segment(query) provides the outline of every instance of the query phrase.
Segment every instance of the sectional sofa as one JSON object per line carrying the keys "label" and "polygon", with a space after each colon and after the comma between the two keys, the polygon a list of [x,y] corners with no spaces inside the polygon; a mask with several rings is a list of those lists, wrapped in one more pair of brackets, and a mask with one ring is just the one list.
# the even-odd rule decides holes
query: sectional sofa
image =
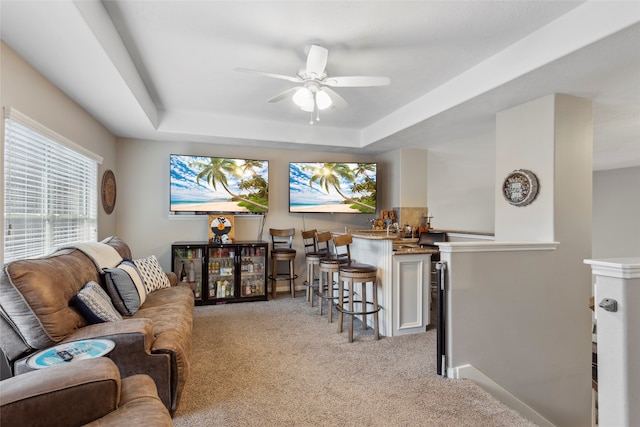
{"label": "sectional sofa", "polygon": [[[26,362],[33,353],[65,342],[95,338],[111,339],[116,345],[108,356],[114,362],[123,378],[138,374],[146,374],[154,381],[161,401],[172,415],[176,410],[184,385],[189,373],[194,299],[191,288],[178,284],[175,274],[162,272],[154,256],[133,260],[130,248],[120,237],[109,237],[101,242],[73,245],[59,249],[49,256],[14,261],[4,265],[0,277],[0,346],[14,375],[20,375],[32,370]],[[105,294],[111,301],[104,303]]]}

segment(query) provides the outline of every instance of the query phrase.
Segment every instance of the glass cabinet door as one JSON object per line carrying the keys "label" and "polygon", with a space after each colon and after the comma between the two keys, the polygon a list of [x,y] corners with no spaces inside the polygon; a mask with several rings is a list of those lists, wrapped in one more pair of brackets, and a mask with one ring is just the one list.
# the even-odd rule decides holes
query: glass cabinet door
{"label": "glass cabinet door", "polygon": [[216,299],[235,298],[236,247],[209,247],[208,282],[208,286],[207,293],[208,299]]}
{"label": "glass cabinet door", "polygon": [[267,268],[265,255],[267,250],[262,246],[244,246],[240,248],[241,253],[240,260],[240,293],[242,298],[265,296],[265,272]]}
{"label": "glass cabinet door", "polygon": [[196,302],[202,301],[203,297],[202,292],[204,256],[204,248],[195,246],[185,245],[180,246],[175,246],[173,250],[173,271],[178,275],[178,281],[188,284],[192,290]]}

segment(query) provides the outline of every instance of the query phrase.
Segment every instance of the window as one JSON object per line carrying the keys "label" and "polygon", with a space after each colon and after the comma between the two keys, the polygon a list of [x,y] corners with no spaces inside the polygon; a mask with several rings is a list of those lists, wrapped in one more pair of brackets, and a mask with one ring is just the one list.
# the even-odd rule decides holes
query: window
{"label": "window", "polygon": [[70,243],[97,240],[97,176],[98,164],[102,159],[63,137],[49,130],[13,109],[5,113],[4,176],[4,262],[49,254],[59,247]]}

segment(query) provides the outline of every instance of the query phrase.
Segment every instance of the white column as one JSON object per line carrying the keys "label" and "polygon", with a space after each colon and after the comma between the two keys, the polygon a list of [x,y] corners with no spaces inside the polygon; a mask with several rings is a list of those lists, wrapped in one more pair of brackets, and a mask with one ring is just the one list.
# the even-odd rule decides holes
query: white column
{"label": "white column", "polygon": [[584,260],[592,266],[592,272],[595,277],[595,297],[597,324],[598,358],[598,418],[600,426],[633,426],[640,425],[640,345],[640,334],[638,330],[640,323],[640,257],[600,260]]}

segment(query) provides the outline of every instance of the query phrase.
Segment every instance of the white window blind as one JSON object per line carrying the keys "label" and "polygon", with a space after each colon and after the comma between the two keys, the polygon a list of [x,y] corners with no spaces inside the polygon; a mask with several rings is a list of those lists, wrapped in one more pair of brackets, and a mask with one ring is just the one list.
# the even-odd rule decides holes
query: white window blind
{"label": "white window blind", "polygon": [[98,161],[69,147],[72,143],[61,138],[57,141],[53,132],[39,132],[24,123],[29,120],[16,120],[16,113],[7,115],[5,119],[4,187],[4,263],[17,259],[45,255],[52,252],[58,247],[71,243],[97,240],[97,179]]}

